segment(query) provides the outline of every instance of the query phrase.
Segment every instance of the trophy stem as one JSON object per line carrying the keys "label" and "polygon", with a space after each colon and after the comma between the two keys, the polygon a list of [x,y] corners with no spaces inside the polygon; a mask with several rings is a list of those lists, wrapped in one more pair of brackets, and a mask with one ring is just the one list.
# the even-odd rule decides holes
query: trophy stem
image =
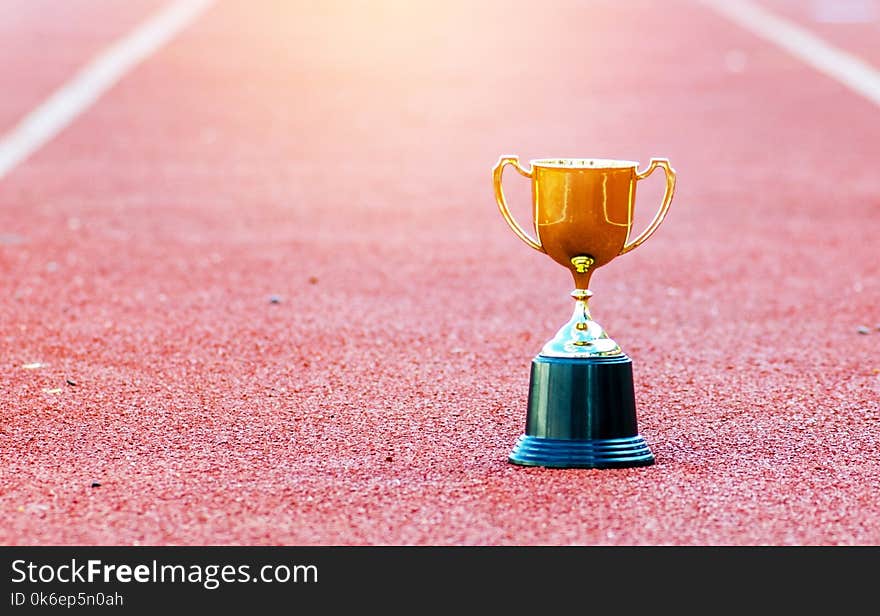
{"label": "trophy stem", "polygon": [[575,301],[575,307],[572,320],[576,320],[575,328],[582,331],[588,329],[589,322],[593,321],[588,304],[590,298],[593,294],[589,289],[579,289],[575,288],[570,294]]}
{"label": "trophy stem", "polygon": [[576,289],[571,292],[571,296],[575,299],[575,305],[573,313],[570,319],[557,333],[554,337],[543,346],[540,355],[546,357],[588,358],[593,357],[606,357],[622,355],[621,347],[604,331],[601,325],[592,319],[588,302],[593,293],[587,289]]}

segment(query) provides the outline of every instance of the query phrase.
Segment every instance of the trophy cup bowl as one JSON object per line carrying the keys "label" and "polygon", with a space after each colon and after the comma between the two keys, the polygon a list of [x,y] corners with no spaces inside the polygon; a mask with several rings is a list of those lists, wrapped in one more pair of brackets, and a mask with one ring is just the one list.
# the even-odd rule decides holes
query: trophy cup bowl
{"label": "trophy cup bowl", "polygon": [[[614,468],[651,465],[655,460],[645,440],[638,434],[631,360],[591,316],[588,305],[590,279],[595,270],[646,241],[663,222],[674,194],[675,174],[667,159],[653,158],[645,171],[639,171],[637,162],[589,158],[561,158],[532,160],[530,170],[523,167],[516,156],[502,156],[493,170],[494,191],[499,210],[517,238],[567,268],[573,276],[575,308],[572,317],[542,349],[532,362],[526,428],[508,458],[513,464],[566,468]],[[658,168],[664,169],[667,184],[660,208],[646,229],[630,241],[637,183]],[[534,237],[521,228],[508,209],[502,187],[502,171],[509,164],[532,183]]]}

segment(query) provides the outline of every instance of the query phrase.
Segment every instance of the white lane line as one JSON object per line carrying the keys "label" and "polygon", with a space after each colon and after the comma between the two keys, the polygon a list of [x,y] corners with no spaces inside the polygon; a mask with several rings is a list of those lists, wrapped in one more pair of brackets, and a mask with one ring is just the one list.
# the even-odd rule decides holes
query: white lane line
{"label": "white lane line", "polygon": [[37,150],[51,140],[91,106],[126,74],[159,49],[192,22],[211,4],[214,0],[174,0],[128,34],[111,45],[81,69],[42,103],[25,116],[16,126],[0,138],[0,179]]}
{"label": "white lane line", "polygon": [[880,71],[858,57],[835,47],[803,28],[786,19],[772,13],[751,0],[702,0],[705,4],[750,32],[776,45],[820,72],[836,80],[880,106]]}

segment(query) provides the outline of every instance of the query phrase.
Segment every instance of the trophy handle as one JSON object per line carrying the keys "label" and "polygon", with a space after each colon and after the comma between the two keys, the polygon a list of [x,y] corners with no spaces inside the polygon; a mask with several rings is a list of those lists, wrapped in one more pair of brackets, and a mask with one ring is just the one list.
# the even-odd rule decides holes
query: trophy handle
{"label": "trophy handle", "polygon": [[657,229],[663,221],[667,213],[673,197],[676,180],[676,172],[670,167],[668,159],[662,158],[652,158],[648,167],[645,171],[640,172],[637,170],[635,176],[638,181],[646,178],[651,175],[654,170],[659,167],[663,168],[666,179],[666,188],[660,208],[652,221],[646,229],[634,240],[625,244],[619,254],[625,254],[638,246],[648,239]]}
{"label": "trophy handle", "polygon": [[533,238],[523,230],[513,217],[508,208],[505,199],[502,187],[502,176],[505,165],[511,164],[522,176],[529,178],[533,178],[533,171],[524,169],[520,164],[517,156],[511,155],[499,157],[499,161],[493,169],[493,180],[495,197],[501,214],[516,236],[531,247],[540,252],[544,253],[546,252],[540,242]]}

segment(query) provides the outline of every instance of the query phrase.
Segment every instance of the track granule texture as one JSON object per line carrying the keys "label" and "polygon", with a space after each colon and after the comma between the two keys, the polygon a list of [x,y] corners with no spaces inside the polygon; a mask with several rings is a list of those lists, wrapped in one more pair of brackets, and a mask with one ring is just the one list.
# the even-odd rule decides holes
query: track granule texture
{"label": "track granule texture", "polygon": [[[537,12],[532,4],[446,3],[221,3],[122,82],[63,134],[0,182],[0,235],[20,239],[0,242],[0,509],[0,542],[7,544],[861,544],[880,543],[880,340],[879,177],[876,171],[880,126],[877,107],[697,4],[641,2],[557,2]],[[529,360],[570,314],[570,277],[561,267],[520,243],[504,225],[492,199],[489,168],[508,151],[526,159],[546,156],[669,157],[680,178],[669,218],[651,240],[594,276],[593,314],[634,360],[640,427],[658,459],[655,467],[609,471],[525,469],[507,464],[507,454],[524,427]],[[659,201],[661,178],[652,178],[638,196],[639,224],[649,219]],[[527,217],[525,181],[512,172],[504,178],[521,220]]]}

